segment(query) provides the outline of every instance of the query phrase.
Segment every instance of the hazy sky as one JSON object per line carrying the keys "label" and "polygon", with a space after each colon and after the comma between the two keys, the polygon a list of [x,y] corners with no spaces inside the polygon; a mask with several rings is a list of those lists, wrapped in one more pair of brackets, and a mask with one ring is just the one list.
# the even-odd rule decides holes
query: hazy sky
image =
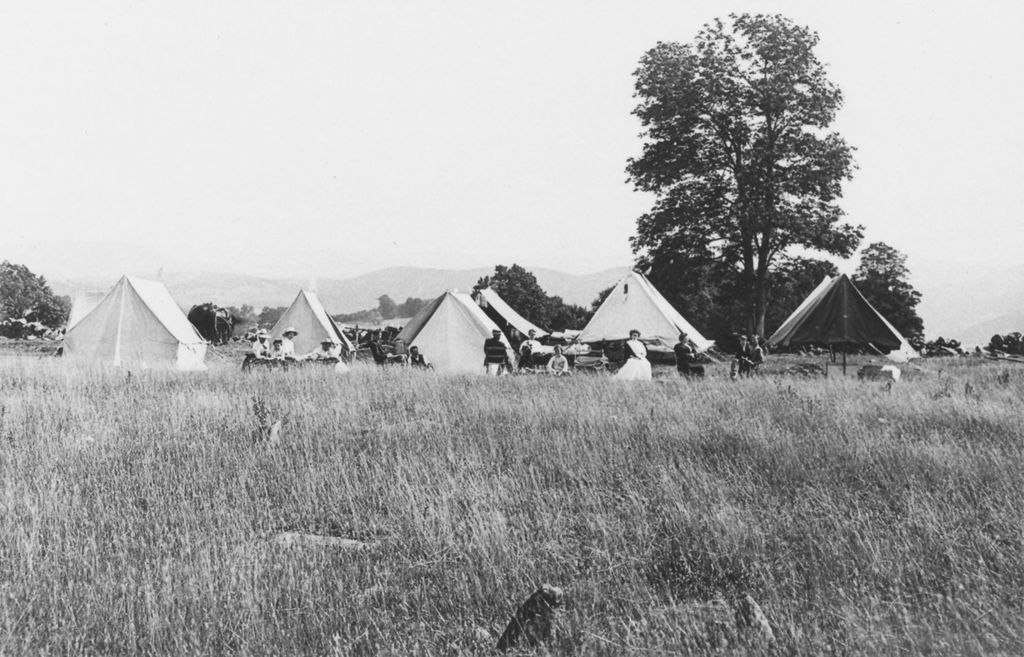
{"label": "hazy sky", "polygon": [[276,275],[350,276],[384,266],[472,267],[514,262],[583,273],[632,262],[628,242],[637,216],[652,202],[625,183],[625,160],[640,151],[631,77],[643,52],[660,40],[690,41],[704,23],[729,11],[779,12],[820,32],[819,54],[847,98],[836,127],[857,150],[858,173],[846,187],[844,205],[851,221],[866,225],[868,241],[884,240],[918,260],[976,260],[1009,265],[1024,263],[1024,232],[1021,228],[1024,145],[1024,69],[1019,52],[1022,12],[1018,3],[768,2],[375,2],[8,2],[0,6],[0,227],[13,256],[21,244],[53,240],[119,241],[170,254],[193,266]]}

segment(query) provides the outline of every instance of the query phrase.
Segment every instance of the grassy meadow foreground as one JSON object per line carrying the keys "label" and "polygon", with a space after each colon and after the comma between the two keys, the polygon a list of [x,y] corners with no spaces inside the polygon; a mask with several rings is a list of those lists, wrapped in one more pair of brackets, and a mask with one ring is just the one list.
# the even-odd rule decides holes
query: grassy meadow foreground
{"label": "grassy meadow foreground", "polygon": [[[702,654],[690,610],[695,603],[747,591],[760,603],[776,631],[775,654],[1024,654],[1024,369],[972,361],[934,363],[893,387],[841,378],[805,379],[768,376],[734,383],[719,375],[696,385],[667,377],[648,384],[622,384],[603,378],[455,378],[361,367],[344,377],[322,370],[242,373],[225,362],[197,375],[74,368],[58,360],[26,358],[0,360],[0,654],[482,654],[490,651],[517,605],[544,581],[568,593],[549,650],[556,654]],[[281,547],[269,539],[286,530],[345,536],[372,543],[363,551]],[[282,420],[279,444],[253,440],[276,420]],[[713,654],[744,654],[742,645]]]}

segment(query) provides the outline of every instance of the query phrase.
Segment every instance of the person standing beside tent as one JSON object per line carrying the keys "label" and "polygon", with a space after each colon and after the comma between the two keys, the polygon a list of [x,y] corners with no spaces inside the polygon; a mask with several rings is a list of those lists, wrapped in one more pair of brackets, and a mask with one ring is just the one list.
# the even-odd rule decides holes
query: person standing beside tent
{"label": "person standing beside tent", "polygon": [[624,348],[627,358],[623,365],[614,376],[620,380],[652,380],[652,366],[647,358],[647,349],[640,340],[640,330],[632,329],[629,334],[629,339],[624,343]]}
{"label": "person standing beside tent", "polygon": [[491,338],[486,339],[484,343],[484,355],[485,353],[484,365],[488,375],[497,376],[504,370],[510,369],[509,357],[505,343],[501,339],[501,333],[500,329],[493,329]]}
{"label": "person standing beside tent", "polygon": [[762,344],[763,340],[757,334],[751,334],[749,340],[749,348],[748,359],[749,363],[747,376],[752,376],[759,366],[765,362],[765,350]]}
{"label": "person standing beside tent", "polygon": [[749,347],[747,337],[742,334],[738,336],[738,346],[736,354],[731,366],[730,377],[733,381],[740,376],[746,376],[749,370]]}
{"label": "person standing beside tent", "polygon": [[752,334],[748,340],[747,336],[741,334],[739,337],[739,347],[736,354],[736,358],[733,364],[730,375],[733,380],[739,377],[748,377],[752,376],[757,367],[764,362],[764,352],[758,343],[758,336]]}
{"label": "person standing beside tent", "polygon": [[686,378],[703,378],[705,373],[704,366],[697,363],[696,356],[696,351],[690,343],[688,335],[684,332],[679,334],[679,341],[674,347],[677,370],[680,375]]}

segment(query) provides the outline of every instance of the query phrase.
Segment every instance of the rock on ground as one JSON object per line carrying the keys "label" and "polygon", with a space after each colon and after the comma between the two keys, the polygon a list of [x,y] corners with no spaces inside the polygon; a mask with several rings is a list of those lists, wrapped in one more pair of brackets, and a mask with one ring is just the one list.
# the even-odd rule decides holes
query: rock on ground
{"label": "rock on ground", "polygon": [[276,535],[272,540],[274,544],[284,547],[325,547],[349,550],[355,550],[367,548],[368,544],[353,539],[296,532],[283,532]]}
{"label": "rock on ground", "polygon": [[556,607],[561,605],[564,598],[564,592],[559,588],[544,584],[525,601],[514,614],[496,646],[498,650],[504,651],[520,646],[533,647],[550,640]]}

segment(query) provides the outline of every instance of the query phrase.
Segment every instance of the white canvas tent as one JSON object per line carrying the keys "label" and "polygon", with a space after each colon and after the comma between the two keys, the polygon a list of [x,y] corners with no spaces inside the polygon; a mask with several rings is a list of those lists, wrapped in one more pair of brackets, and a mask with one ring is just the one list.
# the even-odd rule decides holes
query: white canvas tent
{"label": "white canvas tent", "polygon": [[642,341],[656,340],[669,349],[678,342],[679,334],[685,332],[699,351],[703,351],[712,346],[713,342],[705,338],[660,294],[643,274],[631,271],[619,282],[597,310],[578,338],[579,342],[587,343],[605,340],[628,340],[630,329],[640,330]]}
{"label": "white canvas tent", "polygon": [[63,342],[63,354],[65,358],[108,363],[117,366],[124,364],[145,367],[172,366],[180,370],[204,370],[207,345],[173,300],[163,283],[125,276],[89,311],[70,325]]}
{"label": "white canvas tent", "polygon": [[318,348],[322,340],[328,339],[351,352],[355,351],[352,344],[344,335],[335,321],[327,314],[316,293],[306,290],[301,290],[294,301],[277,322],[271,332],[273,338],[280,338],[287,327],[294,327],[299,333],[293,340],[297,356],[307,354]]}
{"label": "white canvas tent", "polygon": [[473,297],[477,303],[492,320],[499,325],[499,328],[503,328],[502,324],[515,328],[522,336],[527,336],[530,330],[534,330],[537,338],[545,337],[548,333],[523,317],[504,301],[497,292],[489,288],[483,288],[475,291]]}
{"label": "white canvas tent", "polygon": [[79,292],[75,294],[66,327],[67,331],[71,329],[82,319],[97,306],[106,294],[106,292],[88,291],[90,292]]}
{"label": "white canvas tent", "polygon": [[[422,309],[404,328],[397,337],[403,339],[408,347],[418,346],[420,351],[432,364],[436,371],[456,373],[484,373],[483,344],[498,327],[481,309],[468,294],[447,291]],[[503,334],[501,338],[506,345],[511,362],[515,362],[506,338]]]}

